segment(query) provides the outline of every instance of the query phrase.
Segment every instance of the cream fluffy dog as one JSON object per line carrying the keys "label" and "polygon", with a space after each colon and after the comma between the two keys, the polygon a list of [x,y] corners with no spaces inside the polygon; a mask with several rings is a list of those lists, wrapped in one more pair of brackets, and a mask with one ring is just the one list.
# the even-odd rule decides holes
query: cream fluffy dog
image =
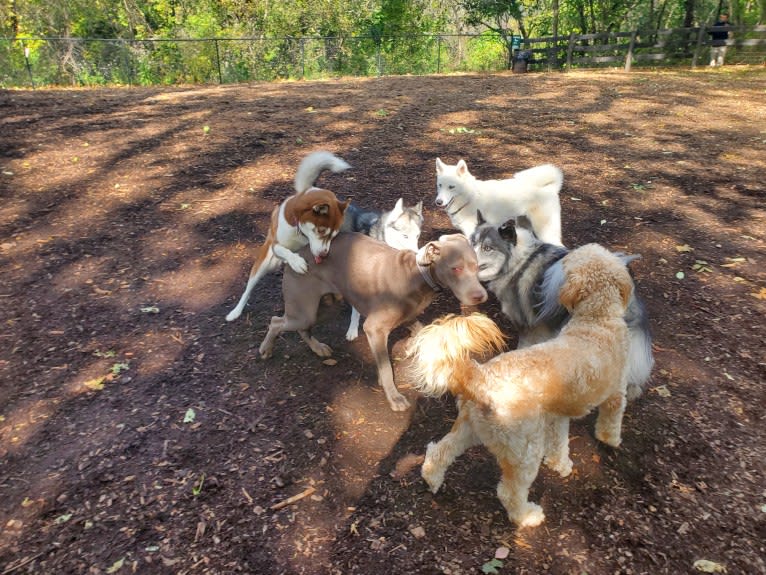
{"label": "cream fluffy dog", "polygon": [[620,444],[622,418],[626,402],[626,382],[629,335],[623,316],[634,286],[626,266],[619,258],[597,244],[590,244],[572,251],[564,263],[564,281],[558,298],[571,314],[571,319],[556,338],[530,347],[500,354],[485,363],[474,361],[473,356],[493,354],[502,349],[505,338],[492,320],[480,314],[468,316],[448,316],[422,329],[412,341],[417,389],[426,395],[439,396],[448,391],[458,397],[459,414],[450,432],[439,443],[429,443],[421,473],[434,494],[441,487],[448,466],[469,447],[483,443],[497,459],[503,473],[496,492],[511,520],[521,526],[537,526],[545,519],[541,507],[528,501],[528,491],[538,472],[541,461],[565,477],[572,471],[568,448],[568,422],[570,417],[582,417],[598,406],[595,435],[600,441],[615,447]]}

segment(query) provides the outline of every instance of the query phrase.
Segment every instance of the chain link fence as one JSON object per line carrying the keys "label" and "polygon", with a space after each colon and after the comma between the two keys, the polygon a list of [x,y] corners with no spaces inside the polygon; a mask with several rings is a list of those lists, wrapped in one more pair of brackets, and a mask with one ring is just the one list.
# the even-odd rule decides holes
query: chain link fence
{"label": "chain link fence", "polygon": [[503,47],[495,36],[429,35],[393,37],[346,37],[171,39],[137,40],[62,38],[0,39],[0,86],[9,87],[56,85],[95,85],[124,84],[131,85],[228,83],[282,79],[312,79],[339,76],[364,76],[435,73],[478,70],[500,70],[506,66]]}
{"label": "chain link fence", "polygon": [[[421,35],[390,37],[276,37],[136,40],[64,38],[0,38],[0,87],[134,85],[230,83],[284,79],[313,79],[340,76],[368,76],[465,72],[489,72],[507,69],[511,61],[502,39],[493,32],[477,35]],[[633,61],[653,66],[694,64],[707,53],[707,27],[690,29],[655,31],[645,43],[614,40],[619,36],[638,38],[638,32],[616,33],[609,35],[575,35],[545,38],[516,39],[514,44],[530,54],[530,69],[546,70],[620,64],[629,52]],[[766,27],[737,28],[726,63],[766,63]],[[615,54],[604,54],[606,48]],[[695,62],[688,61],[692,53]]]}

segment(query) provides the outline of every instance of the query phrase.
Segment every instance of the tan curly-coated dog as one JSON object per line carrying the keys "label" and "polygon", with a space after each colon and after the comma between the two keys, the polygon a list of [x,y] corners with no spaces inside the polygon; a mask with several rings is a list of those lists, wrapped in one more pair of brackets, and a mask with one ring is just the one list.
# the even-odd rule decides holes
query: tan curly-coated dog
{"label": "tan curly-coated dog", "polygon": [[503,473],[496,492],[511,520],[521,526],[537,526],[545,519],[541,507],[528,501],[528,491],[538,472],[541,461],[565,477],[572,471],[568,448],[568,422],[570,417],[581,417],[598,406],[595,436],[610,446],[620,445],[622,418],[626,402],[626,369],[628,353],[628,332],[623,316],[633,289],[633,283],[624,262],[596,243],[572,251],[565,261],[563,285],[559,294],[560,302],[571,312],[571,319],[556,338],[530,347],[501,354],[482,364],[472,358],[496,353],[503,348],[504,338],[496,324],[485,315],[447,316],[422,329],[411,343],[417,387],[425,395],[438,396],[448,391],[458,397],[459,414],[450,432],[439,443],[429,443],[421,474],[435,494],[440,487],[448,466],[469,447],[482,443],[495,455]]}

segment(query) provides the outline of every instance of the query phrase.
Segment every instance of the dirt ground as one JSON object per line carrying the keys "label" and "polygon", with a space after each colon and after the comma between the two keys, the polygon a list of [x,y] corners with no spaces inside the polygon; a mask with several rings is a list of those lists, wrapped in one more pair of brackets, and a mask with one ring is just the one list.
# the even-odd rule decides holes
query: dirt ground
{"label": "dirt ground", "polygon": [[[0,574],[139,573],[197,574],[358,573],[676,574],[724,568],[728,574],[766,573],[766,464],[764,211],[766,163],[766,68],[728,68],[717,71],[434,76],[224,86],[0,92]],[[271,207],[292,192],[292,179],[301,157],[320,148],[337,153],[354,167],[344,174],[323,174],[318,183],[366,208],[389,209],[400,196],[409,204],[423,199],[426,223],[421,243],[450,229],[448,218],[435,206],[435,157],[453,164],[461,156],[480,179],[499,178],[546,161],[560,165],[566,176],[561,196],[565,244],[574,246],[593,241],[643,257],[631,266],[652,320],[656,366],[645,394],[627,408],[622,447],[609,449],[593,440],[593,416],[572,424],[571,441],[575,472],[565,480],[543,468],[530,494],[546,510],[546,522],[538,528],[517,530],[509,522],[494,492],[500,473],[491,455],[477,446],[455,462],[437,496],[427,491],[417,463],[428,442],[446,434],[456,413],[452,398],[424,399],[409,387],[404,329],[391,336],[397,383],[414,405],[408,412],[392,413],[379,388],[366,339],[344,340],[350,310],[341,302],[324,306],[315,335],[333,347],[336,364],[324,364],[292,333],[278,339],[273,360],[261,361],[256,351],[271,316],[282,312],[279,273],[260,284],[241,319],[228,324],[223,318],[241,296],[255,246],[264,239]],[[443,294],[424,312],[423,322],[459,309],[455,297]],[[504,325],[498,304],[492,299],[481,308]]]}

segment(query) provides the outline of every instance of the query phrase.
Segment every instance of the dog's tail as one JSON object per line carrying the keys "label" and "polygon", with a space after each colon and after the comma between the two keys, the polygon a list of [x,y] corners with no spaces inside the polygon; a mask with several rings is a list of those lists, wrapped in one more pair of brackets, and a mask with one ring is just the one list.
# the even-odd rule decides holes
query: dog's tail
{"label": "dog's tail", "polygon": [[415,381],[414,387],[426,396],[440,396],[448,391],[457,394],[465,391],[467,385],[473,377],[476,366],[472,356],[496,355],[505,348],[505,338],[496,324],[488,317],[482,314],[476,313],[466,316],[448,315],[421,329],[410,344],[409,353],[414,356],[413,373]]}
{"label": "dog's tail", "polygon": [[561,169],[551,164],[543,164],[515,173],[514,179],[523,181],[528,183],[532,188],[541,190],[545,196],[557,196],[563,184],[563,173]]}
{"label": "dog's tail", "polygon": [[627,309],[624,317],[629,331],[629,346],[627,384],[627,400],[633,400],[640,396],[650,376],[654,363],[652,348],[652,338],[648,319],[644,305],[634,294],[629,301]]}
{"label": "dog's tail", "polygon": [[301,162],[298,168],[295,176],[294,185],[296,192],[300,194],[312,187],[322,171],[329,170],[335,173],[341,172],[351,167],[350,165],[342,159],[327,151],[319,151],[307,155]]}

